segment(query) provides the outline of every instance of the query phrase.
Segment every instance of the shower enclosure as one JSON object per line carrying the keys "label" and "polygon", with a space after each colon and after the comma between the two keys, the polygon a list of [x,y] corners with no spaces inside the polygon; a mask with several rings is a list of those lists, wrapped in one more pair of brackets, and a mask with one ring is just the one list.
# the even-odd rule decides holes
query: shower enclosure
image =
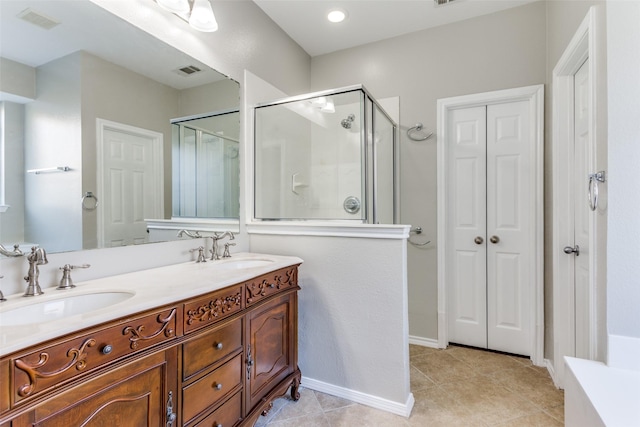
{"label": "shower enclosure", "polygon": [[172,165],[173,179],[172,195],[173,207],[172,217],[203,218],[239,218],[239,110],[226,110],[194,116],[172,119],[173,145]]}
{"label": "shower enclosure", "polygon": [[362,85],[303,95],[257,105],[255,111],[255,219],[260,220],[339,220],[378,224],[392,224],[398,221],[397,125]]}

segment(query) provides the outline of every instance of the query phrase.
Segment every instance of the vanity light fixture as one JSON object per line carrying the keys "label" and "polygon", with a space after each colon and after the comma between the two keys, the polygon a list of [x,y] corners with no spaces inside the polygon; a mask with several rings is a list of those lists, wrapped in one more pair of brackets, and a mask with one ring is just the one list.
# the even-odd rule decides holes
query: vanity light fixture
{"label": "vanity light fixture", "polygon": [[206,32],[214,32],[218,30],[218,25],[213,12],[210,0],[155,0],[161,7],[177,15],[181,18],[189,23],[191,27],[199,31]]}
{"label": "vanity light fixture", "polygon": [[345,20],[347,16],[347,12],[341,9],[333,9],[328,13],[327,18],[328,20],[333,23],[339,23]]}

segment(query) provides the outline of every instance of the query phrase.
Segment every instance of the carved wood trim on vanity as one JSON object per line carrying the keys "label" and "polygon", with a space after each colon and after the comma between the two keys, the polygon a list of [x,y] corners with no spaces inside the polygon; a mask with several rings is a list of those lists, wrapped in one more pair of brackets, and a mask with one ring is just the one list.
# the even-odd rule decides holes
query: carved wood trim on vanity
{"label": "carved wood trim on vanity", "polygon": [[292,268],[280,270],[261,276],[246,283],[247,294],[246,301],[248,305],[256,303],[268,296],[287,288],[289,288],[297,286],[297,267],[292,267]]}
{"label": "carved wood trim on vanity", "polygon": [[[293,399],[298,400],[301,374],[297,366],[297,266],[288,267],[190,299],[129,316],[49,341],[0,358],[0,426],[64,426],[115,417],[129,416],[142,426],[148,424],[148,420],[161,420],[160,425],[199,427],[207,425],[252,426],[261,414],[266,414],[271,409],[273,400],[286,394],[289,389]],[[288,363],[272,381],[262,385],[259,400],[247,397],[257,370],[249,360],[247,350],[250,343],[268,342],[272,334],[279,334],[286,348]],[[248,329],[255,314],[281,311],[284,303],[289,320],[274,323],[262,338],[251,341]],[[269,349],[261,349],[261,357],[269,362],[282,356]],[[168,413],[166,404],[169,392],[173,396],[171,409]],[[175,422],[167,424],[169,418],[175,418]],[[150,399],[137,399],[146,394]],[[163,377],[154,380],[150,375]]]}

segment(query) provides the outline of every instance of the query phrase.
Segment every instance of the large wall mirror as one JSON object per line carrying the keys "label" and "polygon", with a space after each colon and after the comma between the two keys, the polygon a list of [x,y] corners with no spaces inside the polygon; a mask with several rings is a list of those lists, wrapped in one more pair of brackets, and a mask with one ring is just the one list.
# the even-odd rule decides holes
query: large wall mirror
{"label": "large wall mirror", "polygon": [[39,244],[50,252],[57,252],[144,243],[148,241],[147,220],[167,220],[173,217],[221,218],[238,221],[239,189],[239,84],[201,62],[173,48],[88,1],[64,0],[58,1],[0,0],[0,243],[9,248],[16,242],[26,245]]}

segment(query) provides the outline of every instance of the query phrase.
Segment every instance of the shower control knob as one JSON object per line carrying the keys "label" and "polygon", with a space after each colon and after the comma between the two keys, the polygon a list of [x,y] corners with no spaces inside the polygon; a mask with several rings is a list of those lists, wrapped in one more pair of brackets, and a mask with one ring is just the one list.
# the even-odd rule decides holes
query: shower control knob
{"label": "shower control knob", "polygon": [[481,245],[484,241],[484,239],[480,236],[476,236],[478,237],[475,237],[474,241],[477,245]]}

